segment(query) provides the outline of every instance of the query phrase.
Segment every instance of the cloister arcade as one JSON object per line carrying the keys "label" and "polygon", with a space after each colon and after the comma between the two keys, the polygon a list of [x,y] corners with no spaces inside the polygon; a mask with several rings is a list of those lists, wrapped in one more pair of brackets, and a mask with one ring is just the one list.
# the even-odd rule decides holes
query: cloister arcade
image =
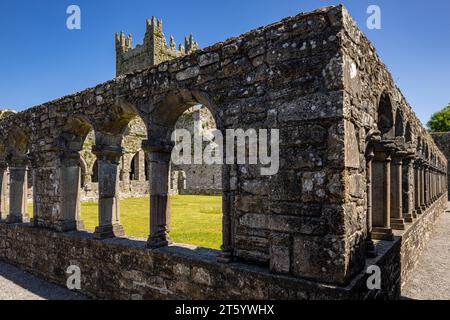
{"label": "cloister arcade", "polygon": [[[0,119],[0,180],[4,181],[6,169],[10,172],[9,212],[1,212],[1,218],[21,231],[20,223],[29,221],[26,206],[27,172],[33,187],[33,221],[24,230],[38,237],[48,230],[55,239],[72,233],[66,240],[55,244],[64,263],[73,257],[65,245],[83,246],[87,243],[104,252],[107,257],[128,255],[130,250],[141,260],[136,273],[149,280],[150,286],[127,289],[130,295],[137,291],[152,297],[164,295],[187,298],[194,291],[198,297],[316,297],[349,295],[351,290],[365,290],[364,279],[367,256],[383,255],[376,263],[382,268],[387,283],[380,294],[390,295],[399,284],[398,273],[384,272],[393,268],[408,272],[398,261],[405,250],[409,262],[417,259],[419,245],[402,248],[402,253],[392,250],[375,252],[380,239],[386,247],[397,245],[399,249],[402,236],[411,243],[424,239],[434,220],[447,204],[447,161],[420,123],[371,45],[342,6],[335,6],[289,18],[156,66],[128,74],[86,90]],[[235,153],[222,156],[236,161],[222,166],[222,250],[202,257],[200,250],[177,247],[170,238],[170,197],[171,153],[174,147],[171,136],[177,120],[185,111],[197,105],[207,107],[226,141],[228,129],[279,130],[279,172],[270,176],[261,175],[262,164],[237,164]],[[139,147],[144,153],[138,157],[147,161],[150,196],[150,218],[149,235],[143,249],[139,243],[132,249],[102,240],[124,236],[119,203],[120,180],[143,174],[122,171],[123,141],[127,126],[136,118],[145,123],[146,137]],[[96,158],[98,177],[98,225],[93,235],[78,236],[82,162],[80,154],[87,135],[93,129],[95,140],[92,151]],[[129,256],[118,268],[113,259],[104,264],[93,254],[81,262],[86,266],[129,269]],[[112,271],[103,273],[101,283],[115,283],[119,289],[127,284],[125,273],[117,275]],[[20,244],[8,239],[5,252],[21,253]],[[2,222],[0,232],[11,240],[15,234]],[[328,284],[333,286],[311,285],[311,281]],[[241,264],[220,265],[216,262],[227,263],[237,261]],[[396,232],[412,227],[411,233]],[[200,290],[191,291],[192,283]]]}

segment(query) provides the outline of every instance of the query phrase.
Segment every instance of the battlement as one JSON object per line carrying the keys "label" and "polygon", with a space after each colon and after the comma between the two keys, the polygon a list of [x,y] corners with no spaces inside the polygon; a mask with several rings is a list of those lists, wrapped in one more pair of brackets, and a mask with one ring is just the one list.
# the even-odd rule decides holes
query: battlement
{"label": "battlement", "polygon": [[177,45],[173,36],[170,36],[169,45],[163,31],[163,19],[157,20],[155,16],[151,19],[147,19],[146,26],[146,32],[144,38],[143,44],[133,48],[133,38],[130,33],[127,37],[124,32],[116,33],[115,45],[116,47],[116,74],[117,76],[154,66],[166,61],[185,55],[189,54],[199,49],[199,45],[194,39],[192,34],[184,39],[184,45],[181,44]]}

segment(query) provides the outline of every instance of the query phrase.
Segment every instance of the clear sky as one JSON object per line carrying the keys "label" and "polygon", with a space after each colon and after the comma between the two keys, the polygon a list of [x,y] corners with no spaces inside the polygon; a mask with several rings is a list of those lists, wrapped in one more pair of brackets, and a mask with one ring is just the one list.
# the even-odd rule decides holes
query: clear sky
{"label": "clear sky", "polygon": [[[142,42],[145,29],[145,20],[153,15],[163,18],[166,37],[173,35],[179,44],[189,32],[193,32],[200,46],[204,47],[287,17],[328,5],[344,3],[361,28],[372,41],[401,89],[421,120],[425,123],[433,112],[440,110],[450,102],[450,0],[444,0],[343,0],[339,1],[323,0],[183,0],[158,1],[144,0],[39,0],[0,0],[0,28],[2,35],[0,50],[0,107],[21,110],[82,90],[113,78],[115,74],[115,58],[114,33],[121,30],[133,34],[134,44]],[[370,4],[380,5],[382,15],[382,30],[370,30],[366,27],[367,9]],[[81,9],[81,30],[70,30],[66,29],[67,7],[76,3]]]}

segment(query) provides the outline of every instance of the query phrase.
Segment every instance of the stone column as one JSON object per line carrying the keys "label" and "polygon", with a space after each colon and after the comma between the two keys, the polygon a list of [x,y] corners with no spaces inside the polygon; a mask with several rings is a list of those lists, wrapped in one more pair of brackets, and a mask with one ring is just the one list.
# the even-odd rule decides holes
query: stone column
{"label": "stone column", "polygon": [[148,155],[150,170],[150,235],[147,244],[149,248],[154,249],[170,245],[172,242],[169,235],[170,231],[170,206],[169,184],[170,172],[171,148],[153,147],[147,142],[143,142],[143,148]]}
{"label": "stone column", "polygon": [[230,177],[231,165],[223,165],[222,174],[222,183],[223,187],[222,194],[222,213],[223,211],[222,221],[223,225],[221,254],[218,261],[222,263],[228,263],[232,261],[234,252],[233,253],[232,235],[231,204],[232,197],[231,193],[230,182]]}
{"label": "stone column", "polygon": [[366,170],[367,192],[366,190],[367,196],[367,210],[366,225],[367,229],[366,246],[366,256],[370,258],[376,257],[377,253],[375,247],[372,237],[373,226],[372,219],[372,201],[373,203],[372,194],[372,162],[375,155],[371,147],[366,156]]}
{"label": "stone column", "polygon": [[434,167],[433,166],[432,173],[432,186],[433,184],[432,192],[432,196],[433,204],[436,200],[436,195],[437,197],[436,188],[436,175]]}
{"label": "stone column", "polygon": [[402,200],[403,194],[402,187],[403,183],[402,170],[403,163],[402,158],[404,156],[403,152],[394,154],[391,169],[391,201],[390,205],[391,211],[390,220],[392,228],[396,230],[405,230],[405,222],[403,216],[403,205]]}
{"label": "stone column", "polygon": [[9,203],[10,207],[9,214],[7,218],[8,223],[20,223],[29,222],[29,216],[27,210],[27,196],[28,190],[27,171],[27,167],[28,161],[27,156],[18,156],[12,157],[9,164],[10,168],[10,198]]}
{"label": "stone column", "polygon": [[99,225],[95,230],[94,237],[97,239],[103,239],[124,236],[125,234],[124,229],[120,222],[119,195],[119,169],[120,159],[123,154],[123,148],[116,146],[93,146],[93,152],[97,157],[99,185]]}
{"label": "stone column", "polygon": [[137,158],[138,158],[136,165],[137,175],[139,181],[146,181],[145,170],[145,152],[141,151],[138,154]]}
{"label": "stone column", "polygon": [[415,189],[414,184],[415,186],[414,179],[415,181],[414,172],[414,156],[410,155],[404,159],[404,164],[406,175],[404,179],[404,187],[407,187],[403,194],[404,194],[403,209],[404,214],[403,215],[406,222],[412,223],[415,216]]}
{"label": "stone column", "polygon": [[7,211],[8,207],[7,202],[7,196],[6,192],[7,186],[7,164],[4,162],[0,162],[0,221],[6,219],[7,215]]}
{"label": "stone column", "polygon": [[84,225],[80,215],[80,195],[81,179],[80,156],[78,151],[74,151],[70,152],[66,152],[63,156],[61,160],[60,192],[61,196],[61,219],[56,224],[56,230],[60,232],[65,232],[69,231],[82,230],[84,229]]}
{"label": "stone column", "polygon": [[424,183],[425,187],[424,198],[424,204],[427,209],[430,205],[430,192],[429,173],[429,169],[428,164],[425,164],[424,171]]}
{"label": "stone column", "polygon": [[375,150],[375,157],[373,163],[373,179],[372,183],[373,189],[373,227],[372,238],[378,240],[393,240],[393,234],[390,225],[390,211],[391,187],[390,183],[391,179],[391,158],[390,151],[386,150],[382,147],[380,151],[377,147]]}
{"label": "stone column", "polygon": [[421,196],[420,171],[420,159],[416,157],[414,165],[415,183],[415,211],[417,214],[421,214],[422,210],[420,200]]}
{"label": "stone column", "polygon": [[423,213],[426,211],[427,207],[425,201],[426,188],[425,177],[425,172],[424,163],[422,160],[422,163],[420,167],[420,183],[421,187],[420,194],[420,205],[422,210],[420,211]]}

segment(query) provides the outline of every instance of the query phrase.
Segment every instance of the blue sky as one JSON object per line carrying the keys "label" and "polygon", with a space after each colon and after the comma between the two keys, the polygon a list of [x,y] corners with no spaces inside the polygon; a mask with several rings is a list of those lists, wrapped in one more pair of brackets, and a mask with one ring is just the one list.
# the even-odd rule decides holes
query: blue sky
{"label": "blue sky", "polygon": [[[115,74],[115,60],[114,33],[121,30],[133,34],[134,44],[141,42],[145,31],[145,19],[153,15],[163,18],[166,36],[173,35],[179,44],[190,31],[194,33],[197,41],[204,47],[278,20],[323,6],[344,3],[361,28],[372,41],[400,87],[421,120],[426,123],[432,113],[446,106],[450,99],[450,0],[409,1],[403,0],[343,0],[339,1],[317,0],[232,0],[223,1],[203,0],[179,0],[161,1],[139,0],[70,0],[1,0],[0,5],[0,28],[2,35],[0,50],[0,107],[22,110],[95,85],[113,78]],[[70,31],[66,27],[66,8],[72,4],[79,5],[82,11],[82,29]],[[367,8],[370,4],[380,5],[382,12],[382,30],[368,30],[366,26]]]}

